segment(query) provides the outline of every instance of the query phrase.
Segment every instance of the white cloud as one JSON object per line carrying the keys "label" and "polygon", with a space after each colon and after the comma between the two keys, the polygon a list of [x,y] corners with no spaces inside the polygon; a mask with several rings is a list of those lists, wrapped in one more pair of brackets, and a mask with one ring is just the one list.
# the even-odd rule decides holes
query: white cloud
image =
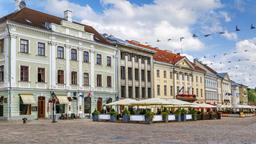
{"label": "white cloud", "polygon": [[205,59],[204,58],[200,59],[202,61],[215,69],[220,72],[228,72],[232,79],[237,82],[240,83],[247,85],[251,87],[255,87],[256,85],[255,81],[256,77],[255,73],[256,67],[256,59],[255,55],[256,51],[256,38],[252,38],[254,39],[247,40],[243,40],[236,43],[236,46],[234,50],[229,52],[224,53],[216,56],[215,58],[212,56]]}
{"label": "white cloud", "polygon": [[231,20],[231,18],[229,14],[228,13],[224,11],[221,11],[219,12],[222,17],[224,18],[225,22],[230,22]]}
{"label": "white cloud", "polygon": [[[176,50],[181,48],[184,50],[201,50],[205,45],[198,39],[192,38],[191,26],[197,23],[198,19],[202,17],[202,13],[207,13],[223,6],[219,0],[199,0],[191,2],[190,0],[156,0],[151,4],[137,5],[133,4],[126,0],[101,0],[104,9],[102,13],[97,13],[88,5],[83,6],[66,0],[47,0],[47,6],[44,6],[46,10],[54,14],[62,15],[63,11],[67,9],[71,9],[76,17],[77,18],[82,20],[82,22],[93,26],[99,31],[103,33],[107,33],[115,35],[124,39],[131,39],[143,42],[148,42],[149,44],[157,46],[164,49]],[[182,43],[179,42],[179,37],[186,37]],[[160,42],[156,42],[157,38],[161,40]],[[168,42],[169,38],[175,39]]]}
{"label": "white cloud", "polygon": [[233,32],[231,32],[225,31],[225,32],[222,36],[229,40],[237,40],[238,38],[237,34]]}

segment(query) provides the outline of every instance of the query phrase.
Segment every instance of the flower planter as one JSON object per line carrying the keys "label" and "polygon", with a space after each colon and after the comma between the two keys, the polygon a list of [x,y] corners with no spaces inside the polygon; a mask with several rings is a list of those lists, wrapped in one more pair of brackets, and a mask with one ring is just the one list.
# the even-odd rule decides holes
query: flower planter
{"label": "flower planter", "polygon": [[186,121],[188,120],[192,120],[192,114],[187,114],[185,115]]}
{"label": "flower planter", "polygon": [[117,118],[117,116],[115,115],[111,115],[110,118],[111,123],[112,122],[116,122]]}
{"label": "flower planter", "polygon": [[163,121],[167,123],[169,120],[168,121],[168,116],[164,117],[162,116]]}
{"label": "flower planter", "polygon": [[130,118],[130,116],[128,115],[123,115],[122,120],[122,122],[127,122],[125,123],[129,122]]}
{"label": "flower planter", "polygon": [[186,114],[181,114],[181,121],[186,121]]}
{"label": "flower planter", "polygon": [[99,121],[99,115],[92,115],[92,120],[95,121]]}
{"label": "flower planter", "polygon": [[197,120],[197,114],[192,114],[192,120],[195,121]]}
{"label": "flower planter", "polygon": [[152,118],[150,117],[146,117],[145,115],[145,123],[148,124],[152,124]]}
{"label": "flower planter", "polygon": [[175,117],[176,121],[180,122],[181,120],[181,115],[175,115]]}
{"label": "flower planter", "polygon": [[198,113],[200,114],[197,114],[197,120],[202,120],[202,114]]}
{"label": "flower planter", "polygon": [[145,122],[145,116],[143,115],[130,115],[130,121],[141,122]]}

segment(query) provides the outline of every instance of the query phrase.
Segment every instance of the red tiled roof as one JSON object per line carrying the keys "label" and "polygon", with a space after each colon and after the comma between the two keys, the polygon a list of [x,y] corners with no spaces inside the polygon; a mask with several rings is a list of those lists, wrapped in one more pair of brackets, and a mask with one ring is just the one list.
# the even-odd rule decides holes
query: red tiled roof
{"label": "red tiled roof", "polygon": [[181,56],[177,54],[175,54],[169,51],[165,50],[161,50],[157,48],[152,47],[148,45],[144,45],[135,41],[127,41],[131,44],[141,47],[150,49],[156,51],[156,52],[153,57],[154,59],[154,60],[162,62],[174,64],[176,63],[185,57],[186,56]]}
{"label": "red tiled roof", "polygon": [[[45,22],[50,23],[60,24],[62,20],[64,20],[65,19],[55,16],[51,15],[34,10],[26,7],[27,8],[24,8],[19,11],[17,11],[1,18],[0,19],[0,23],[5,21],[8,20],[12,21],[26,25],[28,25],[47,30],[45,26]],[[77,22],[72,22],[83,26],[84,26],[85,33],[86,32],[93,33],[95,41],[97,41],[104,44],[109,44],[107,45],[111,44],[105,40],[106,39],[102,37],[100,33],[99,33],[92,27],[91,26],[82,24]],[[28,22],[29,21],[31,22]]]}

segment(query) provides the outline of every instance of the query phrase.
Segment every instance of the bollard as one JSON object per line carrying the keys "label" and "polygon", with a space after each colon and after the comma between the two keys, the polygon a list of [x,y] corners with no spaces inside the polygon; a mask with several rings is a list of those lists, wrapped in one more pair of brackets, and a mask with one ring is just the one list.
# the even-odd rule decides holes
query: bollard
{"label": "bollard", "polygon": [[23,124],[26,124],[27,120],[27,118],[23,118],[22,121],[23,119]]}

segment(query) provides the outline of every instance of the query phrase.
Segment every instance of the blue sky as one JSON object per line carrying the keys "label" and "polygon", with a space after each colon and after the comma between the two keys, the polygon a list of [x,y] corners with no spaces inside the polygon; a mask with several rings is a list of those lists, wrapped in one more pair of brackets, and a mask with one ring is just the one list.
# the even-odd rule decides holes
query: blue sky
{"label": "blue sky", "polygon": [[[251,66],[256,59],[253,59],[253,52],[256,52],[255,39],[256,30],[250,30],[250,25],[253,24],[256,26],[256,0],[199,0],[191,2],[190,0],[179,0],[181,1],[172,0],[85,0],[27,0],[28,7],[62,17],[64,9],[71,9],[76,20],[93,26],[102,33],[107,33],[112,34],[123,39],[137,40],[143,43],[147,42],[149,44],[164,49],[170,50],[174,52],[181,52],[187,55],[190,59],[194,58],[198,58],[219,71],[224,72],[229,72],[232,78],[239,82],[243,82],[251,86],[256,86],[253,81],[256,77],[252,77],[253,73],[243,72],[247,67],[248,71],[254,71],[255,68]],[[0,0],[0,16],[5,15],[15,10],[14,0]],[[192,37],[193,34],[200,35],[211,33],[216,33],[221,31],[225,31],[224,35],[215,34],[206,38],[204,37],[197,39]],[[250,57],[250,61],[238,62],[234,62],[240,60]],[[236,25],[240,28],[241,32],[234,32]],[[181,43],[179,40],[180,37],[186,37]],[[242,53],[232,55],[235,50]],[[243,51],[250,49],[247,53]],[[169,38],[174,39],[168,42]],[[231,64],[227,61],[234,61]],[[158,38],[161,42],[156,42]],[[246,75],[246,77],[237,77]],[[227,53],[231,55],[223,55]]]}

